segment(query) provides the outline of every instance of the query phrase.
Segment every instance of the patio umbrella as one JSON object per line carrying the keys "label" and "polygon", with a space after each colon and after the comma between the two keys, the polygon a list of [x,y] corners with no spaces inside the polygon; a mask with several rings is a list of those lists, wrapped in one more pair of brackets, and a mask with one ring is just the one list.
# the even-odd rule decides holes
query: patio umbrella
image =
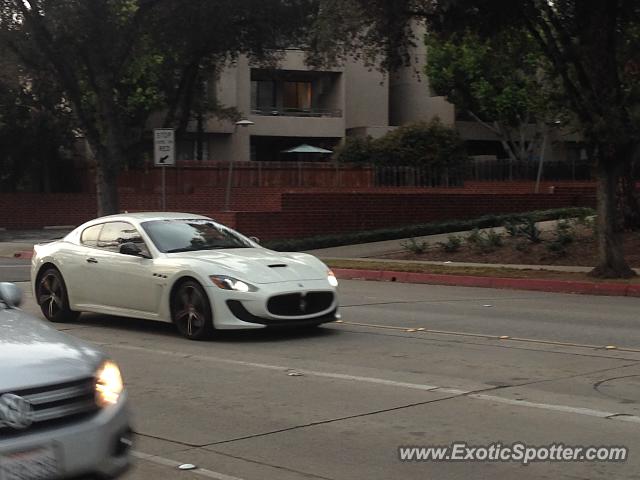
{"label": "patio umbrella", "polygon": [[295,153],[302,154],[306,153],[323,154],[327,154],[334,153],[330,150],[312,146],[307,144],[302,144],[298,146],[284,151],[282,153]]}

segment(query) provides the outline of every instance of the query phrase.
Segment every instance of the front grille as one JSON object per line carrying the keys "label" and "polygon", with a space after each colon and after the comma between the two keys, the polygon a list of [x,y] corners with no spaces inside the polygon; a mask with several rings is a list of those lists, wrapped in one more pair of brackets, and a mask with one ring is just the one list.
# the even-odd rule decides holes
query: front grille
{"label": "front grille", "polygon": [[267,304],[267,309],[272,315],[283,316],[302,316],[315,314],[321,312],[330,308],[334,301],[334,296],[333,292],[309,292],[307,293],[294,293],[275,296],[270,298]]}
{"label": "front grille", "polygon": [[33,423],[28,428],[21,430],[16,430],[7,426],[0,426],[0,439],[19,436],[48,428],[53,428],[80,421],[94,414],[98,409],[95,399],[95,381],[92,377],[76,381],[14,391],[6,392],[0,392],[0,396],[6,393],[10,393],[21,397],[28,401],[33,407],[34,412]]}

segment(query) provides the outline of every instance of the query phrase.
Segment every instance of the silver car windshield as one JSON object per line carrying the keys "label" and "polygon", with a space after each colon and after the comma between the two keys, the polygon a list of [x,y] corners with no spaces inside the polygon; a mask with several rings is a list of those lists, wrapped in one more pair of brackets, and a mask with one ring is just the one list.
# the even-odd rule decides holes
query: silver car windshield
{"label": "silver car windshield", "polygon": [[173,253],[191,251],[239,248],[252,248],[253,246],[248,240],[231,230],[210,220],[196,219],[185,219],[183,220],[160,220],[143,222],[141,225],[158,250],[164,253]]}

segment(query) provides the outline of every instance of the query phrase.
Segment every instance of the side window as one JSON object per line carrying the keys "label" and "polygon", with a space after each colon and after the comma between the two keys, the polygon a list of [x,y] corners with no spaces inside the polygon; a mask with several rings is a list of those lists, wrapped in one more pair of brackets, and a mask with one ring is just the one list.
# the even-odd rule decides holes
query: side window
{"label": "side window", "polygon": [[101,230],[104,224],[100,224],[89,227],[82,232],[81,237],[81,243],[86,246],[91,247],[96,247],[98,242],[98,238]]}
{"label": "side window", "polygon": [[114,252],[119,252],[120,246],[124,243],[131,242],[137,244],[143,253],[148,255],[149,252],[139,232],[131,224],[124,222],[111,222],[105,224],[99,236],[98,247]]}

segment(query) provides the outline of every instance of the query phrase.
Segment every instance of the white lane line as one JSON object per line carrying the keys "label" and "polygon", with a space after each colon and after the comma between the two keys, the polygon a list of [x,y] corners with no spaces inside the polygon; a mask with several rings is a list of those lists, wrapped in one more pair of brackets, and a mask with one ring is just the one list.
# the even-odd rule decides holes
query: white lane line
{"label": "white lane line", "polygon": [[607,418],[616,415],[616,413],[596,410],[587,408],[578,407],[574,407],[563,405],[540,403],[526,401],[506,398],[492,395],[480,394],[471,394],[467,396],[470,398],[511,405],[550,410],[567,413],[571,413],[601,418]]}
{"label": "white lane line", "polygon": [[236,360],[210,356],[198,355],[191,355],[182,353],[163,350],[150,349],[143,347],[129,345],[115,344],[103,344],[103,346],[135,351],[141,351],[177,357],[201,360],[263,369],[284,372],[296,372],[304,375],[342,380],[362,382],[424,391],[436,391],[445,393],[460,394],[465,394],[470,391],[451,389],[446,389],[438,386],[395,381],[385,379],[336,373],[293,368],[282,366]]}
{"label": "white lane line", "polygon": [[[136,458],[163,466],[171,467],[176,469],[176,476],[181,472],[177,472],[178,467],[187,462],[180,462],[155,455],[148,454],[143,452],[136,451],[132,451],[131,455]],[[242,480],[240,478],[198,467],[198,468],[186,471],[186,472],[201,476],[218,480]]]}
{"label": "white lane line", "polygon": [[151,353],[175,357],[195,359],[220,363],[284,372],[294,371],[304,375],[375,384],[438,393],[457,395],[472,399],[499,403],[522,407],[533,408],[613,420],[617,420],[635,423],[640,423],[640,417],[617,412],[610,412],[580,407],[523,401],[458,389],[431,385],[394,381],[380,378],[349,375],[345,374],[291,368],[283,366],[243,361],[203,355],[193,355],[164,350],[153,349],[131,345],[103,343],[104,347]]}

